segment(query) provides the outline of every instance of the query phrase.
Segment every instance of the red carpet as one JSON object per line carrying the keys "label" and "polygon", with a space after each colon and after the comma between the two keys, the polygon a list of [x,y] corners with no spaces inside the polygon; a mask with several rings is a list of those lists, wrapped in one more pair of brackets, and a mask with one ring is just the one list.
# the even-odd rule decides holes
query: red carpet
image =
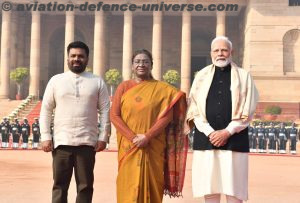
{"label": "red carpet", "polygon": [[34,123],[34,118],[39,118],[41,107],[42,101],[39,101],[37,104],[32,110],[27,117],[28,121],[30,126],[32,126],[32,123]]}

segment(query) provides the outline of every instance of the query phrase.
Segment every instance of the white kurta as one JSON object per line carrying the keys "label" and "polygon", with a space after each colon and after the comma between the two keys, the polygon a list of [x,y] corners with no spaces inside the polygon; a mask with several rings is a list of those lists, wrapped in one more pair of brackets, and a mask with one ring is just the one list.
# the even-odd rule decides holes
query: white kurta
{"label": "white kurta", "polygon": [[[55,148],[60,145],[68,145],[75,146],[84,145],[95,146],[98,140],[107,142],[110,129],[109,113],[110,105],[107,88],[103,79],[89,72],[85,72],[78,74],[69,71],[64,73],[53,76],[48,83],[44,95],[40,115],[41,140],[53,140]],[[51,135],[50,125],[53,111],[55,108],[54,125],[54,135]],[[101,125],[98,128],[98,118]]]}
{"label": "white kurta", "polygon": [[248,198],[248,153],[243,153],[226,150],[195,150],[193,154],[192,173],[192,183],[193,193],[194,197],[203,197],[204,195],[220,193],[222,194],[234,196],[242,200],[246,201]]}

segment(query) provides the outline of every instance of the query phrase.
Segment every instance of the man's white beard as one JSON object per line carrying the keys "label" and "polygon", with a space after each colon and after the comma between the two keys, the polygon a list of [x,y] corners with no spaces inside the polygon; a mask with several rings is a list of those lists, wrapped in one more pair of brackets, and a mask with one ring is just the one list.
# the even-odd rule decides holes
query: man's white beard
{"label": "man's white beard", "polygon": [[227,58],[224,60],[215,60],[213,63],[214,65],[221,68],[226,67],[230,62],[231,64],[232,60],[230,56],[229,58]]}

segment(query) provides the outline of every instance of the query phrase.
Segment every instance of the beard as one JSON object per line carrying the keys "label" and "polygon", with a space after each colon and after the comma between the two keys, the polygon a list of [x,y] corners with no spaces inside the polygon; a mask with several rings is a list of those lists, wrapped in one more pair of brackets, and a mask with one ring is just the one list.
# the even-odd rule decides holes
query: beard
{"label": "beard", "polygon": [[87,64],[84,64],[80,62],[78,62],[76,63],[80,65],[74,65],[73,66],[74,62],[68,62],[68,66],[70,70],[74,73],[78,73],[77,74],[84,72],[86,68]]}
{"label": "beard", "polygon": [[214,60],[213,63],[214,65],[221,68],[225,67],[230,63],[232,62],[232,58],[230,57],[224,59],[223,60],[219,59],[220,60],[216,59]]}

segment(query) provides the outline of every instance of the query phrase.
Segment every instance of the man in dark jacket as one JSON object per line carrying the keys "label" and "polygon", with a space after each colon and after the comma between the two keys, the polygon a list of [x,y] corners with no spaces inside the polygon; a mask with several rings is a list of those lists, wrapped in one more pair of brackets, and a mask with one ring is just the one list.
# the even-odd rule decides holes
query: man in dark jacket
{"label": "man in dark jacket", "polygon": [[39,122],[38,118],[35,118],[35,122],[32,125],[33,141],[33,149],[37,149],[40,141],[40,129]]}
{"label": "man in dark jacket", "polygon": [[287,135],[287,128],[286,130],[285,125],[286,124],[282,123],[281,122],[280,127],[278,130],[279,146],[279,153],[281,154],[285,154],[286,152]]}
{"label": "man in dark jacket", "polygon": [[297,125],[294,123],[292,123],[292,125],[290,129],[289,130],[290,147],[290,153],[292,154],[296,154],[296,147],[298,136],[298,130],[295,126]]}
{"label": "man in dark jacket", "polygon": [[3,120],[2,124],[1,122],[1,128],[2,144],[2,148],[8,148],[9,144],[9,135],[11,128],[11,127],[7,118],[5,117]]}
{"label": "man in dark jacket", "polygon": [[13,148],[15,148],[15,149],[19,147],[20,135],[21,131],[21,127],[19,123],[18,119],[15,119],[15,121],[11,126],[11,130],[13,141]]}
{"label": "man in dark jacket", "polygon": [[22,148],[25,149],[29,148],[28,147],[28,140],[30,133],[30,124],[29,126],[27,118],[24,118],[23,123],[21,126],[21,131],[23,142]]}

